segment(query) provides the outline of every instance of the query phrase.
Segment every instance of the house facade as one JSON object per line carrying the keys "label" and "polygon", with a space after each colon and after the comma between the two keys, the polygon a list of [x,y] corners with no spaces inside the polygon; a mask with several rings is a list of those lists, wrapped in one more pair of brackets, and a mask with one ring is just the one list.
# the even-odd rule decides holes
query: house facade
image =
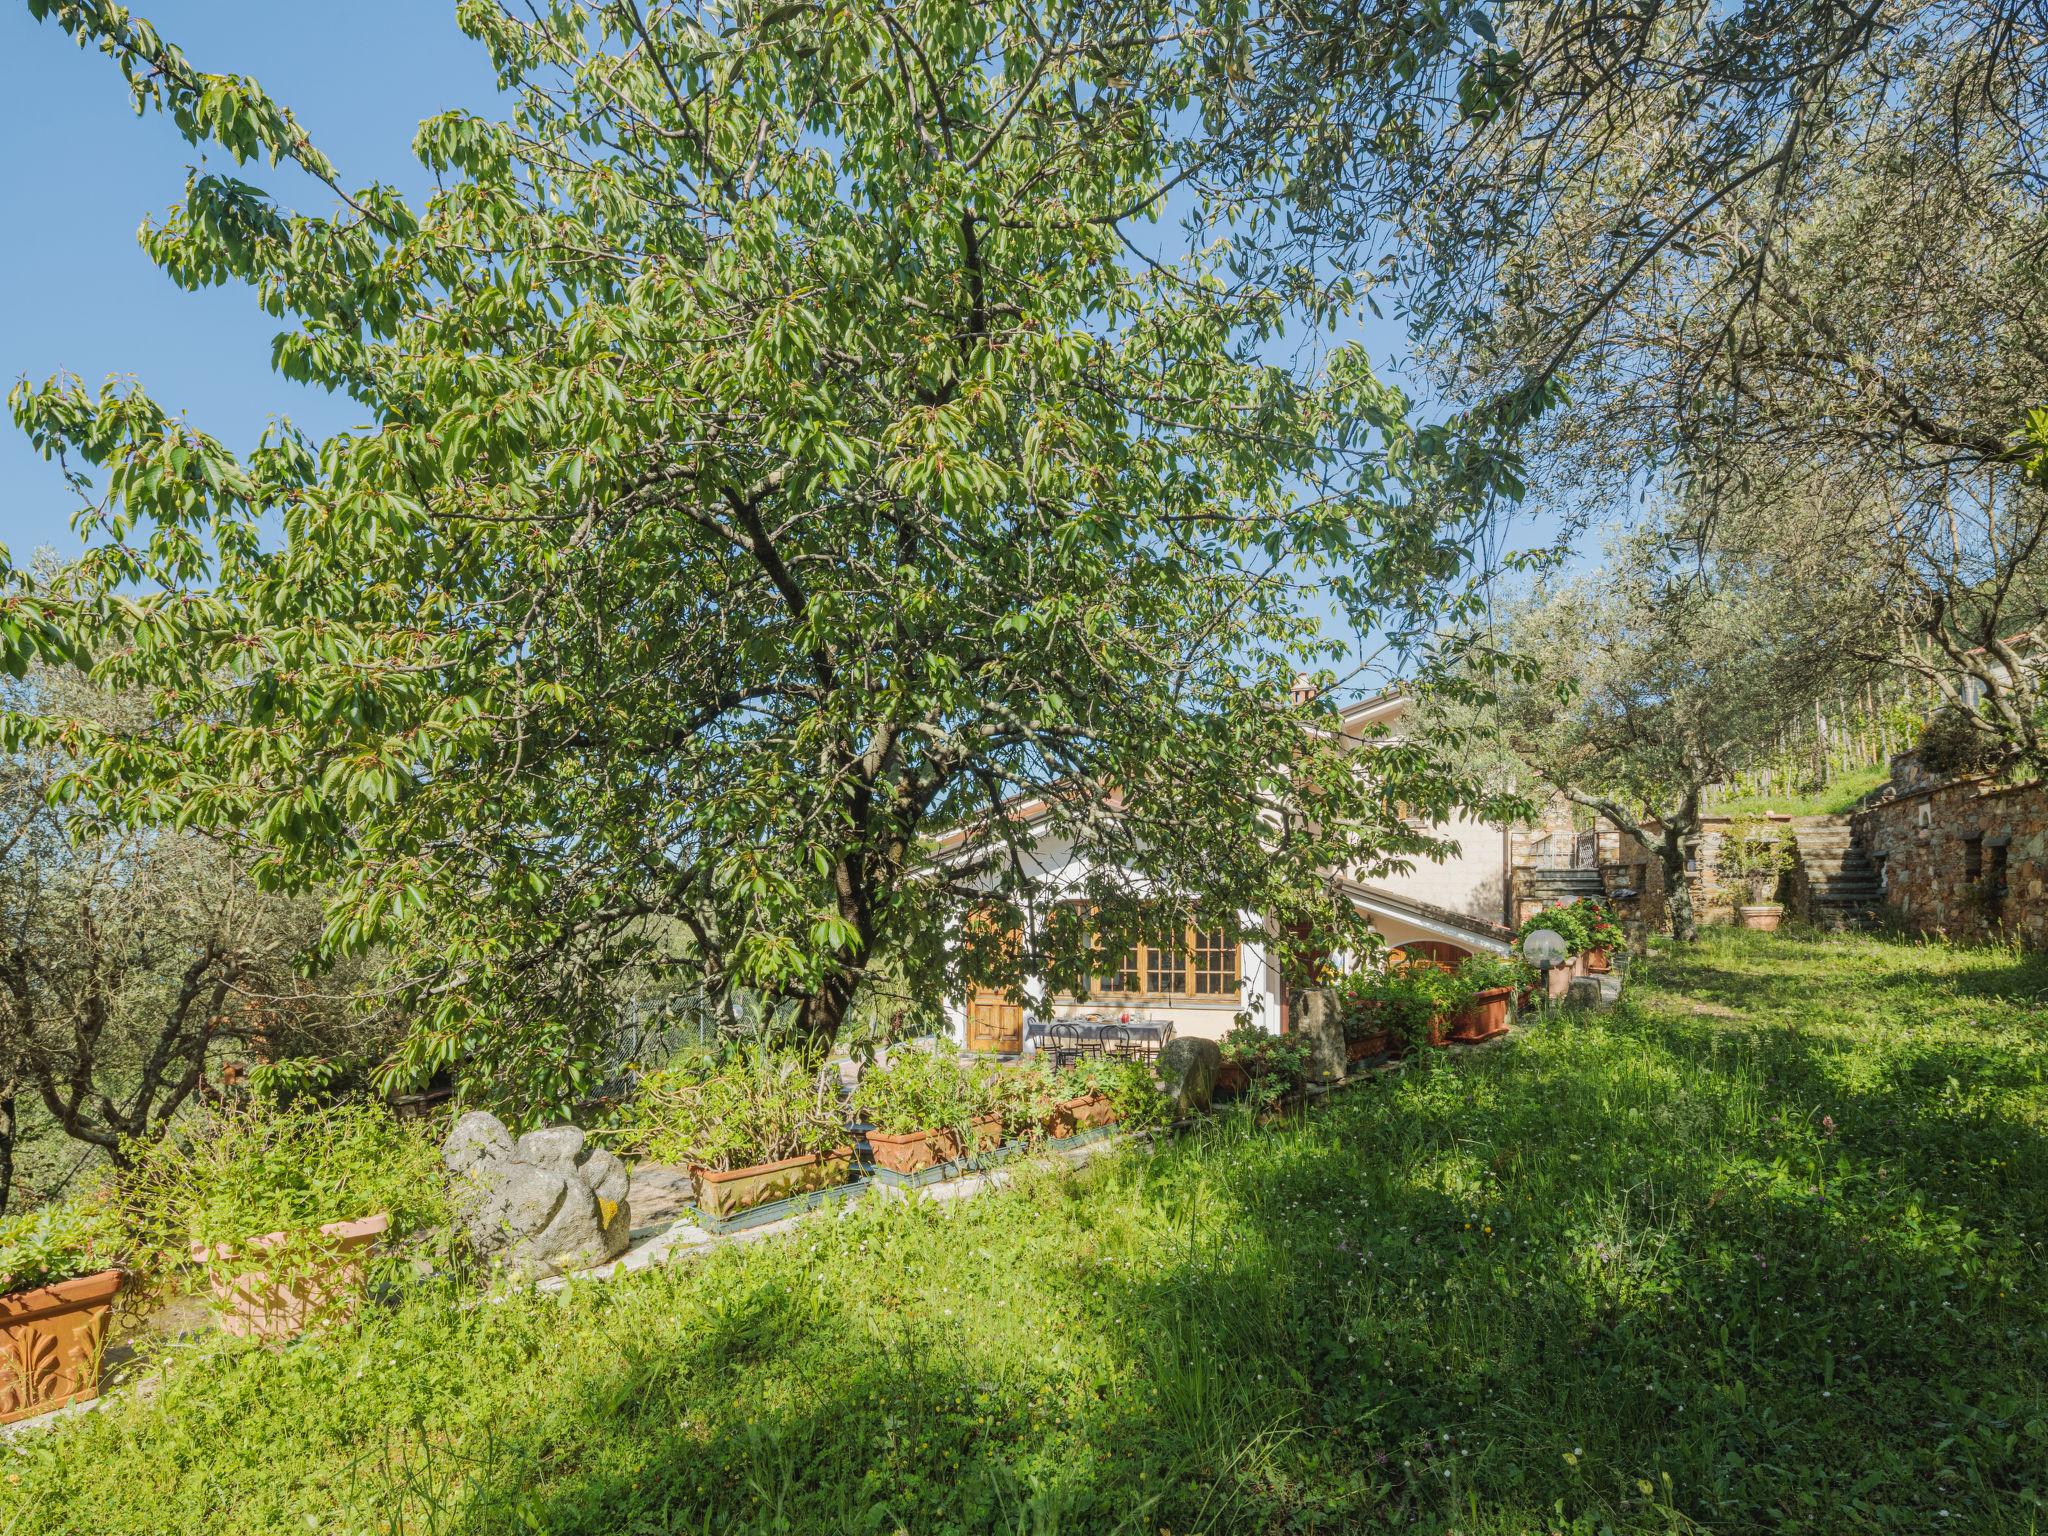
{"label": "house facade", "polygon": [[[948,1016],[955,1038],[969,1049],[1006,1052],[1028,1049],[1034,1030],[1062,1020],[1170,1025],[1174,1035],[1219,1038],[1241,1019],[1275,1032],[1288,1028],[1289,986],[1272,943],[1240,939],[1222,929],[1186,932],[1177,943],[1140,944],[1097,977],[1085,996],[1049,992],[1040,978],[1026,979],[1021,1003],[1002,993],[985,990],[949,1006]],[[1451,961],[1478,952],[1506,953],[1511,944],[1510,905],[1519,830],[1456,817],[1425,825],[1447,845],[1442,855],[1401,874],[1366,880],[1332,870],[1331,887],[1351,900],[1389,947]],[[1043,829],[1027,841],[1033,881],[1051,892],[1087,890],[1095,870],[1050,824],[1043,809],[1017,808],[1025,827]],[[1411,701],[1395,693],[1355,705],[1342,716],[1346,733],[1360,738],[1382,731],[1396,738]],[[1272,927],[1261,914],[1244,913],[1240,931]]]}

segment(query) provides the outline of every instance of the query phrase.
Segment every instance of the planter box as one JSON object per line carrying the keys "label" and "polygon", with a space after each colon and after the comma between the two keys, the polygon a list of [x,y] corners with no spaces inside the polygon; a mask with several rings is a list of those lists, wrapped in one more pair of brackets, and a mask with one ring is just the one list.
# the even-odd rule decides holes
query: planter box
{"label": "planter box", "polygon": [[97,1396],[109,1312],[124,1275],[119,1269],[111,1269],[0,1297],[0,1425],[44,1413]]}
{"label": "planter box", "polygon": [[1598,975],[1607,974],[1611,971],[1611,953],[1607,947],[1588,949],[1583,957],[1588,974]]}
{"label": "planter box", "polygon": [[1107,1096],[1099,1093],[1092,1093],[1057,1103],[1044,1124],[1046,1134],[1055,1139],[1062,1139],[1081,1132],[1109,1125],[1117,1119],[1116,1111]]}
{"label": "planter box", "polygon": [[1346,1040],[1346,1063],[1355,1063],[1384,1053],[1391,1048],[1392,1039],[1391,1032],[1383,1029],[1353,1040]]}
{"label": "planter box", "polygon": [[798,1196],[849,1182],[854,1148],[848,1145],[823,1154],[811,1154],[733,1170],[716,1171],[693,1166],[690,1170],[696,1207],[707,1216],[722,1220],[757,1205]]}
{"label": "planter box", "polygon": [[1508,987],[1496,987],[1479,992],[1471,1004],[1451,1020],[1448,1039],[1461,1043],[1477,1043],[1505,1033],[1509,1027],[1507,1015],[1511,991]]}
{"label": "planter box", "polygon": [[[915,1174],[938,1164],[958,1161],[971,1154],[963,1147],[959,1130],[949,1127],[905,1134],[892,1134],[870,1131],[866,1137],[872,1162],[878,1167],[899,1174]],[[999,1115],[976,1118],[970,1125],[973,1154],[992,1150],[1002,1143],[1001,1122]]]}
{"label": "planter box", "polygon": [[1783,914],[1782,906],[1771,904],[1761,905],[1744,905],[1737,908],[1738,924],[1744,928],[1767,932],[1778,930]]}
{"label": "planter box", "polygon": [[324,1224],[282,1278],[262,1266],[227,1274],[223,1271],[248,1255],[278,1249],[295,1238],[310,1239],[306,1233],[271,1232],[236,1245],[192,1244],[192,1258],[208,1266],[210,1287],[216,1301],[215,1316],[222,1330],[233,1336],[278,1339],[292,1338],[316,1323],[344,1320],[353,1316],[364,1280],[364,1264],[368,1248],[389,1228],[389,1215],[381,1213],[362,1219]]}

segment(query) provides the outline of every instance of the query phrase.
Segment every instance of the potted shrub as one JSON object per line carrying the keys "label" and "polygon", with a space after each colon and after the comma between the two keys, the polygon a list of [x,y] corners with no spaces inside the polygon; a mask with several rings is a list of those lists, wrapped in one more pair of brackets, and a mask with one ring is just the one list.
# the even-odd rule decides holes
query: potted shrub
{"label": "potted shrub", "polygon": [[1003,1137],[1002,1115],[993,1098],[988,1078],[966,1066],[951,1051],[899,1047],[885,1062],[870,1065],[862,1074],[851,1103],[857,1116],[871,1125],[866,1137],[874,1165],[894,1173],[909,1175],[1001,1145]]}
{"label": "potted shrub", "polygon": [[699,1058],[647,1075],[621,1113],[621,1129],[648,1158],[688,1168],[695,1204],[704,1215],[721,1220],[756,1206],[845,1184],[850,1181],[854,1151],[843,1117],[837,1073],[817,1060],[753,1045],[717,1061]]}
{"label": "potted shrub", "polygon": [[1449,1020],[1448,1039],[1461,1043],[1476,1043],[1492,1038],[1508,1030],[1508,1009],[1515,989],[1526,980],[1526,966],[1507,958],[1480,953],[1467,958],[1459,967],[1455,977],[1466,999]]}
{"label": "potted shrub", "polygon": [[1294,1036],[1269,1033],[1247,1022],[1234,1026],[1219,1043],[1226,1066],[1235,1065],[1242,1071],[1244,1084],[1241,1096],[1262,1112],[1282,1108],[1299,1099],[1309,1074],[1309,1052]]}
{"label": "potted shrub", "polygon": [[988,1114],[997,1117],[1003,1141],[1020,1141],[1042,1134],[1060,1096],[1051,1073],[1038,1061],[1016,1063],[979,1063],[982,1102]]}
{"label": "potted shrub", "polygon": [[102,1204],[76,1202],[46,1207],[0,1221],[0,1424],[38,1415],[97,1396],[110,1311],[125,1274],[109,1261],[114,1247],[114,1225]]}
{"label": "potted shrub", "polygon": [[1096,1080],[1091,1074],[1092,1063],[1084,1062],[1061,1070],[1053,1079],[1053,1099],[1041,1127],[1048,1136],[1059,1139],[1113,1123],[1117,1117],[1115,1107],[1108,1094],[1095,1085]]}
{"label": "potted shrub", "polygon": [[1610,972],[1612,951],[1626,944],[1626,936],[1612,909],[1603,902],[1588,897],[1574,904],[1585,941],[1583,955],[1586,972],[1590,974],[1606,974]]}
{"label": "potted shrub", "polygon": [[1055,1085],[1057,1107],[1074,1116],[1076,1130],[1112,1123],[1141,1128],[1164,1125],[1170,1117],[1171,1106],[1150,1062],[1100,1058],[1077,1063],[1061,1072]]}
{"label": "potted shrub", "polygon": [[1792,847],[1781,829],[1751,817],[1739,817],[1732,823],[1720,846],[1719,871],[1744,894],[1737,908],[1737,921],[1743,927],[1767,932],[1779,928],[1784,908],[1775,898],[1782,877],[1792,865]]}
{"label": "potted shrub", "polygon": [[1386,1013],[1388,1000],[1385,994],[1386,973],[1382,970],[1362,968],[1339,979],[1335,984],[1341,1011],[1341,1024],[1345,1039],[1347,1063],[1355,1063],[1386,1052],[1395,1043]]}
{"label": "potted shrub", "polygon": [[373,1263],[372,1247],[387,1233],[403,1236],[447,1226],[443,1176],[434,1139],[424,1126],[400,1123],[383,1104],[357,1102],[284,1108],[260,1104],[207,1110],[164,1140],[140,1151],[121,1184],[123,1202],[140,1238],[163,1257],[188,1260],[204,1269],[217,1322],[230,1335],[288,1338],[310,1326],[352,1317]]}

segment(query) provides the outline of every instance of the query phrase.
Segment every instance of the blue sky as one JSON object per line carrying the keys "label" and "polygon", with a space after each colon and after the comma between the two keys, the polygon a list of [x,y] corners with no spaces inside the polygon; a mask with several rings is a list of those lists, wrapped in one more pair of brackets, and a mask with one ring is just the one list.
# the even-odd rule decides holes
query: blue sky
{"label": "blue sky", "polygon": [[[0,140],[13,148],[0,162],[0,373],[6,386],[68,370],[95,386],[111,374],[133,375],[160,402],[238,448],[252,444],[272,415],[288,415],[320,433],[354,424],[360,414],[349,403],[282,379],[268,368],[270,339],[278,327],[240,286],[185,293],[154,268],[135,242],[141,220],[173,204],[198,153],[162,116],[135,117],[117,69],[97,52],[82,52],[52,25],[34,23],[18,0],[0,5]],[[419,119],[451,106],[488,107],[494,90],[488,60],[454,27],[452,0],[140,0],[138,8],[203,69],[253,75],[292,109],[353,186],[380,179],[417,194],[427,183],[408,147]],[[42,461],[9,420],[0,420],[0,538],[19,561],[43,544],[74,553],[73,502],[55,465]],[[312,195],[264,168],[249,177],[324,210],[332,197]]]}

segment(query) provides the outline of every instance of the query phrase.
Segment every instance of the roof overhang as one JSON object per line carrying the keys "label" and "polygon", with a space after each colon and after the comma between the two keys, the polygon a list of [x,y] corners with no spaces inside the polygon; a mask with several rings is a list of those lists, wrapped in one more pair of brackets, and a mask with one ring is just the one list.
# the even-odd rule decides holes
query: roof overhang
{"label": "roof overhang", "polygon": [[1363,882],[1341,879],[1333,882],[1336,888],[1369,916],[1381,916],[1422,930],[1425,934],[1475,950],[1505,955],[1513,952],[1514,932],[1503,925],[1472,917]]}

